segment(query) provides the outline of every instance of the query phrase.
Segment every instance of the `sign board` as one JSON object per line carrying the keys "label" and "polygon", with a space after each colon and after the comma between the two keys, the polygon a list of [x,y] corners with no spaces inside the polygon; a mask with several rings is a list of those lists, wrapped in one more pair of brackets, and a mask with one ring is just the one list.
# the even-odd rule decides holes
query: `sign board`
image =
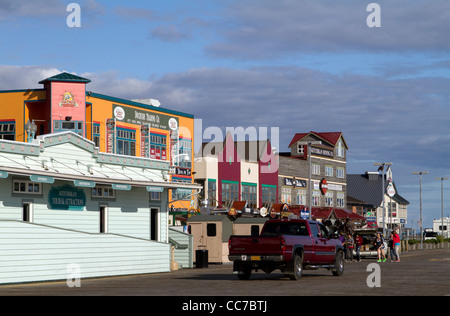
{"label": "sign board", "polygon": [[141,109],[134,108],[121,105],[113,104],[113,114],[116,119],[122,122],[139,125],[146,125],[152,128],[156,128],[166,130],[170,130],[177,129],[178,125],[178,118],[158,113],[148,111]]}
{"label": "sign board", "polygon": [[389,182],[387,189],[387,194],[391,197],[393,197],[396,193],[395,189],[392,182]]}
{"label": "sign board", "polygon": [[49,195],[48,201],[51,209],[59,210],[83,211],[86,204],[86,196],[84,190],[76,188],[70,185],[65,185],[60,187],[54,187],[50,190]]}
{"label": "sign board", "polygon": [[325,195],[328,189],[328,184],[325,178],[323,178],[320,183],[320,189],[323,195]]}
{"label": "sign board", "polygon": [[303,219],[309,219],[309,210],[301,210],[300,213],[300,217]]}

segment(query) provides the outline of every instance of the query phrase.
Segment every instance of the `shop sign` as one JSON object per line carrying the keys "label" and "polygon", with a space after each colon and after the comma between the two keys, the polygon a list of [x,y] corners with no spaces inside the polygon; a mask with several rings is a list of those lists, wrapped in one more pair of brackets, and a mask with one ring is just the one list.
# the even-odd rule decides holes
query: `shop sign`
{"label": "shop sign", "polygon": [[36,175],[31,175],[30,178],[31,181],[35,182],[44,183],[53,184],[55,180],[53,177],[44,176]]}
{"label": "shop sign", "polygon": [[314,154],[320,156],[333,158],[334,156],[334,151],[329,149],[322,148],[316,147],[311,146],[311,154]]}
{"label": "shop sign", "polygon": [[392,183],[393,182],[389,182],[387,189],[387,194],[391,197],[395,196],[396,192],[396,191]]}
{"label": "shop sign", "polygon": [[146,189],[149,192],[156,192],[160,193],[164,191],[164,188],[163,187],[147,186]]}
{"label": "shop sign", "polygon": [[131,185],[125,184],[112,184],[112,187],[114,190],[118,190],[127,191],[131,190]]}
{"label": "shop sign", "polygon": [[4,171],[0,171],[0,178],[4,179],[9,177],[7,176],[9,175],[8,172]]}
{"label": "shop sign", "polygon": [[284,185],[287,186],[299,187],[306,188],[306,180],[304,180],[296,179],[295,177],[293,178],[284,178]]}
{"label": "shop sign", "polygon": [[185,168],[181,168],[177,167],[175,168],[175,172],[174,174],[176,175],[191,176],[191,169]]}
{"label": "shop sign", "polygon": [[49,204],[51,209],[60,210],[83,211],[86,204],[86,195],[82,189],[78,189],[70,185],[66,185],[59,187],[52,187],[49,194]]}
{"label": "shop sign", "polygon": [[78,103],[75,101],[74,96],[71,92],[65,92],[63,96],[63,99],[59,102],[59,106],[62,107],[78,107]]}
{"label": "shop sign", "polygon": [[94,188],[96,184],[92,181],[79,180],[75,180],[74,183],[75,186],[80,187]]}
{"label": "shop sign", "polygon": [[114,119],[107,119],[106,124],[106,152],[109,153],[114,153],[115,133],[115,123]]}
{"label": "shop sign", "polygon": [[116,119],[120,121],[132,124],[141,125],[147,125],[151,128],[156,128],[166,130],[170,130],[178,126],[178,119],[171,116],[166,115],[162,114],[129,107],[113,104],[113,114]]}
{"label": "shop sign", "polygon": [[323,195],[325,195],[328,189],[328,184],[325,178],[323,178],[320,183],[320,189]]}

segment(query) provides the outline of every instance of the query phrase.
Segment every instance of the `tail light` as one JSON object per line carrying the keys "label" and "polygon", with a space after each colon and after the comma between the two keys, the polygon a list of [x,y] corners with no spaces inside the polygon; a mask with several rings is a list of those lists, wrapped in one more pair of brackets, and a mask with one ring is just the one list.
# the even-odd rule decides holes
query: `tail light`
{"label": "tail light", "polygon": [[229,238],[228,245],[229,252],[231,249],[231,238]]}
{"label": "tail light", "polygon": [[281,250],[282,252],[286,251],[286,243],[284,237],[281,237]]}

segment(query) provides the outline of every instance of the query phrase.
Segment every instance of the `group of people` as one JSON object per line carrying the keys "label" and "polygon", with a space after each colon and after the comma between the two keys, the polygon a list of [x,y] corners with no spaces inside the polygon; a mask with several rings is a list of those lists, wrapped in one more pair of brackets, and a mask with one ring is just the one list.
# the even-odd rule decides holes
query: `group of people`
{"label": "group of people", "polygon": [[[345,260],[351,262],[353,259],[353,252],[355,249],[356,257],[356,261],[359,262],[361,261],[361,257],[360,253],[363,242],[363,238],[356,232],[353,238],[352,233],[348,233],[346,238],[342,235],[339,237],[344,246],[345,252]],[[399,252],[400,244],[400,237],[394,229],[391,233],[389,241],[388,246],[390,250],[390,254],[391,262],[400,262]],[[373,242],[374,247],[377,251],[378,258],[378,262],[386,262],[386,256],[384,252],[385,247],[383,238],[381,234],[377,233],[376,237]]]}

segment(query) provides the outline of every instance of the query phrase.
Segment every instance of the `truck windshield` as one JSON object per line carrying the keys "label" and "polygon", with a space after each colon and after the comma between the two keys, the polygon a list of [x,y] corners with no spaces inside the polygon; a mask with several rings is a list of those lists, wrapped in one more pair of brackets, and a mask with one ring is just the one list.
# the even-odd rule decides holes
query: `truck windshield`
{"label": "truck windshield", "polygon": [[292,235],[309,236],[309,233],[305,223],[279,222],[275,222],[273,223],[267,223],[265,226],[261,236],[273,236],[288,235]]}

